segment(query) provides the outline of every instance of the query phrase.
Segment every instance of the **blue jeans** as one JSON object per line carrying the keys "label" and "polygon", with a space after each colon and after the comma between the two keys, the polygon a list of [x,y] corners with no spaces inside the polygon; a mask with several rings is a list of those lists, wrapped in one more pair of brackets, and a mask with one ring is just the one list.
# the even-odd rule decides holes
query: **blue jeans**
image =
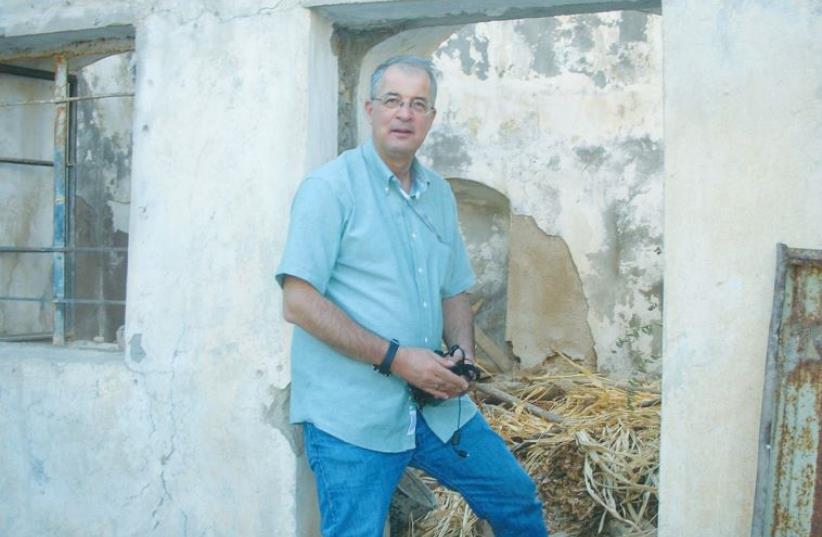
{"label": "blue jeans", "polygon": [[438,480],[443,485],[460,493],[478,516],[488,521],[497,537],[546,537],[547,533],[534,483],[520,466],[503,441],[487,424],[479,413],[461,428],[459,449],[468,451],[467,458],[460,457],[452,445],[442,442],[428,427],[420,415],[416,425],[416,449],[397,453],[383,453],[354,446],[324,432],[309,423],[305,423],[303,428],[308,461],[316,477],[321,516],[322,536],[327,537],[381,537],[393,492],[407,466],[419,468]]}

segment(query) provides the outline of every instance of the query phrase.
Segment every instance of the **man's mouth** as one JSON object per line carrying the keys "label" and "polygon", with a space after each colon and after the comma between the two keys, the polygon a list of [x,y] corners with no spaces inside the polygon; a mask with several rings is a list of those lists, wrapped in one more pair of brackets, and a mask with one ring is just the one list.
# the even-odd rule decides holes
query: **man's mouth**
{"label": "man's mouth", "polygon": [[394,128],[389,131],[393,134],[397,134],[403,136],[409,135],[413,134],[413,130],[409,129],[399,128]]}

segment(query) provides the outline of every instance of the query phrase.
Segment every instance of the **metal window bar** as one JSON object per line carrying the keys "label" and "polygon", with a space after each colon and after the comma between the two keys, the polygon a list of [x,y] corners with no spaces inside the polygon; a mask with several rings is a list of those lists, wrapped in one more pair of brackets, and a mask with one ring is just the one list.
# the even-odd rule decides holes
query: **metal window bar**
{"label": "metal window bar", "polygon": [[[5,74],[34,79],[49,81],[55,81],[55,73],[48,71],[0,63],[0,74]],[[0,163],[24,165],[25,166],[34,166],[53,167],[54,163],[51,161],[36,159],[0,157]],[[68,75],[69,91],[70,96],[76,97],[77,78],[75,75]]]}
{"label": "metal window bar", "polygon": [[[53,236],[52,243],[55,248],[64,248],[66,244],[67,225],[66,198],[66,156],[68,144],[67,136],[68,130],[68,117],[69,107],[67,103],[59,103],[55,105],[54,177]],[[65,335],[66,321],[65,317],[66,307],[60,300],[65,298],[66,261],[64,252],[52,252],[53,264],[52,295],[55,300],[53,308],[53,344],[62,346],[65,342]],[[54,99],[69,98],[68,68],[66,56],[57,56],[55,60],[55,74]]]}
{"label": "metal window bar", "polygon": [[[20,158],[0,157],[0,163],[54,168],[53,246],[49,247],[26,247],[0,246],[0,253],[51,253],[53,258],[52,298],[0,296],[0,301],[53,303],[53,331],[50,338],[55,345],[65,345],[67,324],[73,326],[73,309],[66,308],[66,304],[111,305],[125,306],[125,300],[67,298],[73,296],[74,264],[66,264],[66,253],[91,252],[127,253],[127,247],[83,247],[67,246],[71,242],[71,207],[75,191],[76,133],[76,103],[81,100],[100,98],[133,96],[127,93],[77,97],[77,77],[69,74],[67,58],[63,56],[55,56],[55,73],[6,64],[0,64],[0,73],[37,79],[54,81],[54,99],[2,105],[9,106],[33,104],[55,104],[54,161]],[[0,341],[23,341],[46,339],[47,333],[1,336]]]}

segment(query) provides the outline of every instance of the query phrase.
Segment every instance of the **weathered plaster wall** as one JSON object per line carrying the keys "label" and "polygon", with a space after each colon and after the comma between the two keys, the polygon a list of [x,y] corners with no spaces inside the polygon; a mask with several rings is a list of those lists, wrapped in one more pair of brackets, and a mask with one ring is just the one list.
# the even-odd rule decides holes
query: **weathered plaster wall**
{"label": "weathered plaster wall", "polygon": [[[272,274],[284,241],[290,198],[306,169],[335,155],[336,66],[330,47],[331,24],[292,3],[264,6],[223,2],[202,5],[171,2],[141,3],[136,8],[136,87],[132,173],[126,355],[95,354],[72,358],[70,350],[8,345],[0,349],[0,401],[5,439],[0,445],[0,458],[11,471],[0,478],[0,533],[12,535],[310,535],[316,525],[301,447],[287,423],[289,329],[280,317],[280,299]],[[95,25],[95,13],[105,13],[107,2],[84,2],[85,11],[66,23],[64,12],[53,25],[35,24],[37,32]],[[28,28],[34,22],[19,22],[10,26]]]}
{"label": "weathered plaster wall", "polygon": [[138,76],[135,109],[134,186],[132,192],[131,243],[127,337],[131,344],[127,362],[140,370],[158,373],[156,389],[177,401],[165,459],[169,501],[162,505],[159,516],[169,525],[187,519],[190,527],[225,534],[295,534],[300,521],[295,492],[301,448],[287,423],[288,345],[290,330],[281,320],[279,295],[271,277],[284,241],[290,197],[309,162],[334,156],[308,147],[333,148],[333,129],[307,136],[312,106],[333,107],[336,89],[309,69],[312,57],[328,65],[329,48],[317,49],[317,42],[329,43],[330,26],[303,10],[242,10],[225,3],[226,13],[151,14],[137,40]]}
{"label": "weathered plaster wall", "polygon": [[794,247],[822,248],[822,45],[822,9],[816,0],[798,0],[790,2],[730,1],[718,6],[707,3],[675,0],[664,2],[666,187],[665,218],[666,267],[665,280],[665,346],[662,426],[660,536],[749,537],[756,471],[760,409],[776,259],[775,244],[780,241]]}
{"label": "weathered plaster wall", "polygon": [[508,257],[509,268],[506,334],[507,340],[512,342],[513,350],[524,366],[540,364],[545,359],[546,351],[560,351],[589,368],[595,368],[594,341],[587,321],[588,311],[581,281],[566,244],[560,237],[544,235],[531,216],[514,216],[512,220]]}
{"label": "weathered plaster wall", "polygon": [[[638,12],[624,12],[483,23],[463,27],[438,47],[432,58],[443,74],[437,103],[438,117],[421,154],[422,159],[444,175],[472,179],[494,188],[510,199],[513,213],[532,216],[543,232],[564,239],[581,278],[600,369],[622,377],[642,368],[658,374],[661,349],[662,240],[662,64],[661,17]],[[365,59],[371,65],[393,53],[410,51],[399,34]],[[545,349],[543,357],[559,349],[581,359],[577,346]],[[361,74],[360,95],[365,96],[366,80]],[[368,133],[361,116],[360,137]],[[432,44],[416,43],[417,52]]]}
{"label": "weathered plaster wall", "polygon": [[168,438],[175,410],[173,398],[148,388],[153,382],[147,375],[125,368],[121,354],[96,351],[56,350],[46,345],[0,344],[0,428],[4,432],[0,446],[0,494],[4,499],[0,507],[0,535],[16,536],[150,535],[183,533],[184,519],[178,518],[154,529],[154,524],[163,520],[159,510],[162,505],[172,503],[165,488],[171,478],[163,473],[163,459],[169,452]]}
{"label": "weathered plaster wall", "polygon": [[[133,276],[129,289],[130,348],[127,358],[14,345],[0,345],[0,428],[4,433],[0,448],[0,534],[85,535],[93,532],[132,535],[310,534],[311,517],[300,518],[295,491],[299,465],[284,420],[288,332],[275,306],[279,299],[269,276],[283,245],[288,200],[305,168],[333,155],[335,125],[322,117],[335,109],[335,73],[328,43],[330,25],[288,4],[267,11],[244,3],[209,3],[209,14],[195,4],[158,3],[131,21],[137,26],[137,92],[131,222]],[[815,145],[820,138],[820,11],[812,0],[784,4],[732,1],[723,9],[685,0],[665,2],[666,105],[666,349],[663,423],[661,536],[747,536],[753,490],[758,414],[772,286],[774,241],[819,248],[820,157]],[[13,35],[95,27],[127,4],[85,0],[83,18],[70,6],[48,10],[65,16],[42,17],[42,7],[26,2],[5,3],[0,27]],[[586,113],[564,114],[498,98],[499,107],[524,107],[555,131],[567,122],[588,125]],[[605,197],[588,178],[591,195]]]}
{"label": "weathered plaster wall", "polygon": [[28,36],[40,35],[39,41],[48,41],[51,33],[78,31],[103,28],[114,25],[132,24],[145,7],[153,3],[160,4],[147,0],[112,0],[105,2],[98,0],[74,0],[70,2],[33,2],[26,0],[5,0],[0,15],[0,36],[5,37]]}
{"label": "weathered plaster wall", "polygon": [[[52,168],[0,163],[0,246],[32,247],[50,246],[52,241],[53,175]],[[0,156],[51,161],[53,157],[53,112],[51,106],[0,107]],[[51,256],[42,254],[24,254],[0,253],[0,295],[22,297],[45,298],[51,296]],[[51,305],[41,303],[0,301],[0,336],[51,332]],[[0,102],[14,103],[53,98],[53,84],[45,81],[0,74]]]}

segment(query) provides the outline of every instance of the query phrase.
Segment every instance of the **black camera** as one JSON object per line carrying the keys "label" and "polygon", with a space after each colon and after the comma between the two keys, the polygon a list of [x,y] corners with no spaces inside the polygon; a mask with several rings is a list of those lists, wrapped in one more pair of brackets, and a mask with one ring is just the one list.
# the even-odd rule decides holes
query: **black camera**
{"label": "black camera", "polygon": [[[480,370],[471,363],[465,362],[465,354],[462,348],[457,345],[452,345],[447,352],[439,350],[433,351],[437,354],[444,357],[454,357],[457,351],[463,356],[449,368],[451,372],[463,378],[470,383],[479,380],[481,376]],[[410,385],[413,397],[417,404],[421,408],[427,404],[439,401],[435,396],[418,387]]]}

